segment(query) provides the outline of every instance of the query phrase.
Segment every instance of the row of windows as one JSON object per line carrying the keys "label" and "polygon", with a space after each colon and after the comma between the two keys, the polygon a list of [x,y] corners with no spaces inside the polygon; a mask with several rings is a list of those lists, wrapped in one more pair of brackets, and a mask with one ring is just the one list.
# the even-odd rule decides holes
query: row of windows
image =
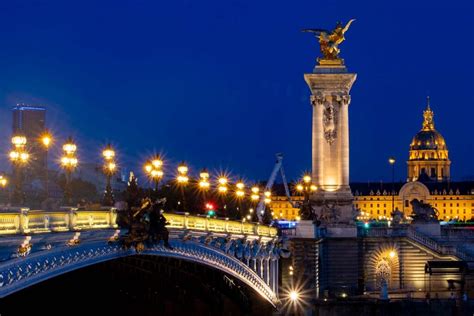
{"label": "row of windows", "polygon": [[[376,201],[387,200],[391,200],[391,196],[384,197],[381,199],[380,197],[374,198],[367,198],[363,197],[361,198],[356,196],[355,198],[356,202],[357,200],[366,201],[364,200],[372,201],[372,200]],[[433,197],[434,200],[456,200],[460,200],[460,197],[458,196],[454,198],[452,197]],[[471,200],[474,199],[470,196],[466,197],[461,198],[467,200]],[[473,204],[474,206],[474,203]]]}
{"label": "row of windows", "polygon": [[[439,203],[434,203],[434,207],[442,207],[440,206],[446,207],[447,205],[447,203],[442,203],[444,205],[441,205],[441,203],[437,204]],[[448,207],[460,207],[460,203],[456,203],[456,204],[457,205],[453,206],[453,203],[449,203],[449,205]],[[405,202],[405,207],[409,207],[411,205],[407,199]],[[363,208],[367,207],[367,204],[361,204]],[[374,204],[369,204],[369,207],[372,208],[374,207]],[[463,206],[466,207],[468,203],[463,203]],[[384,202],[383,207],[387,207],[387,204],[385,203]],[[474,207],[474,203],[471,203],[471,207]],[[376,207],[380,207],[380,204],[376,204]],[[420,201],[423,202],[423,200]]]}

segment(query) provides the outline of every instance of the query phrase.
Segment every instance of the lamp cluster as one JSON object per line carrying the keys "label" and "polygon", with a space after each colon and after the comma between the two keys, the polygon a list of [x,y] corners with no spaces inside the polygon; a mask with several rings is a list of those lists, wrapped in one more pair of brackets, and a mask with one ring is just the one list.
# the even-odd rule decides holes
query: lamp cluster
{"label": "lamp cluster", "polygon": [[66,142],[62,147],[63,151],[63,155],[61,159],[61,164],[64,169],[68,171],[72,171],[73,170],[77,167],[78,163],[78,158],[77,160],[76,153],[77,147],[71,137],[69,137]]}
{"label": "lamp cluster", "polygon": [[9,155],[11,161],[15,164],[24,164],[28,162],[29,158],[29,154],[26,150],[26,146],[27,140],[25,136],[21,135],[15,135],[17,136],[13,136],[11,140],[13,147]]}
{"label": "lamp cluster", "polygon": [[162,160],[159,156],[155,156],[146,163],[144,167],[146,173],[150,180],[155,183],[155,191],[156,189],[157,191],[160,180],[164,177],[164,173],[162,169],[163,165],[163,161]]}

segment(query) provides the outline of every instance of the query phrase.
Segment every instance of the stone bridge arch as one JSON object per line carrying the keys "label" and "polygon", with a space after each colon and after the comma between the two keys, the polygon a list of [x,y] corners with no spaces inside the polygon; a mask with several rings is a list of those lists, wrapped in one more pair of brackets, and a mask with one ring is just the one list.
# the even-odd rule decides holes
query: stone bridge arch
{"label": "stone bridge arch", "polygon": [[257,259],[252,259],[244,254],[241,259],[234,255],[215,247],[209,235],[202,242],[185,238],[175,238],[170,240],[173,249],[169,249],[160,244],[155,244],[138,253],[133,249],[124,250],[118,243],[108,243],[104,240],[100,241],[83,242],[75,246],[64,246],[33,253],[25,257],[16,258],[0,264],[0,298],[21,290],[38,283],[75,270],[102,262],[133,255],[141,254],[174,258],[193,262],[219,270],[236,278],[251,288],[276,308],[279,302],[276,292],[277,284],[273,284],[277,279],[276,275],[270,278],[269,273],[277,274],[278,264],[278,258],[269,254],[259,253],[260,257],[265,256],[264,260],[268,262],[267,268],[259,271],[253,270],[248,264],[256,263]]}

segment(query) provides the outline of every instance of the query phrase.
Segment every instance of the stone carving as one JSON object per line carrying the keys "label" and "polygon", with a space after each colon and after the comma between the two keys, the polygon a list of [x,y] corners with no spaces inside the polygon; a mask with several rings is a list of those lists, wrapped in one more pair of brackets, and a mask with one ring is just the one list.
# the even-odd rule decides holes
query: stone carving
{"label": "stone carving", "polygon": [[411,214],[411,218],[412,216],[414,222],[438,222],[438,211],[429,204],[427,203],[420,202],[419,200],[415,199],[410,202],[410,205],[411,203],[413,209],[413,213]]}
{"label": "stone carving", "polygon": [[325,97],[324,98],[323,94],[319,93],[319,94],[311,96],[311,102],[313,106],[320,106],[324,105]]}
{"label": "stone carving", "polygon": [[326,202],[322,207],[320,213],[318,220],[322,222],[320,223],[327,224],[331,224],[338,223],[339,220],[341,216],[341,212],[340,210],[335,204]]}
{"label": "stone carving", "polygon": [[332,145],[335,140],[337,136],[337,132],[336,128],[337,124],[337,111],[336,109],[332,103],[327,103],[323,111],[323,122],[324,134],[325,140],[330,144],[328,145]]}
{"label": "stone carving", "polygon": [[397,207],[392,213],[391,211],[391,216],[393,219],[393,224],[396,225],[400,224],[403,219],[403,212],[401,212]]}
{"label": "stone carving", "polygon": [[342,104],[347,105],[350,103],[351,99],[352,98],[348,95],[344,95],[341,97],[342,103]]}

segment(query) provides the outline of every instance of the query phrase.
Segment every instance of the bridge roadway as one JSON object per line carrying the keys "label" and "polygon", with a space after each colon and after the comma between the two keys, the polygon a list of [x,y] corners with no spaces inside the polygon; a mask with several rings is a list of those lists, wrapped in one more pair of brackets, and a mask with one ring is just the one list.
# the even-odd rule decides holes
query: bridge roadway
{"label": "bridge roadway", "polygon": [[275,307],[279,306],[278,294],[278,261],[281,250],[276,228],[243,222],[167,213],[164,214],[169,223],[171,250],[158,242],[138,253],[136,249],[123,249],[117,240],[124,232],[118,229],[116,223],[116,209],[106,208],[94,210],[82,210],[71,208],[50,212],[23,208],[15,210],[0,210],[0,298],[21,290],[35,284],[68,272],[104,261],[137,254],[153,255],[181,259],[205,265],[233,276],[246,284],[262,296]]}

